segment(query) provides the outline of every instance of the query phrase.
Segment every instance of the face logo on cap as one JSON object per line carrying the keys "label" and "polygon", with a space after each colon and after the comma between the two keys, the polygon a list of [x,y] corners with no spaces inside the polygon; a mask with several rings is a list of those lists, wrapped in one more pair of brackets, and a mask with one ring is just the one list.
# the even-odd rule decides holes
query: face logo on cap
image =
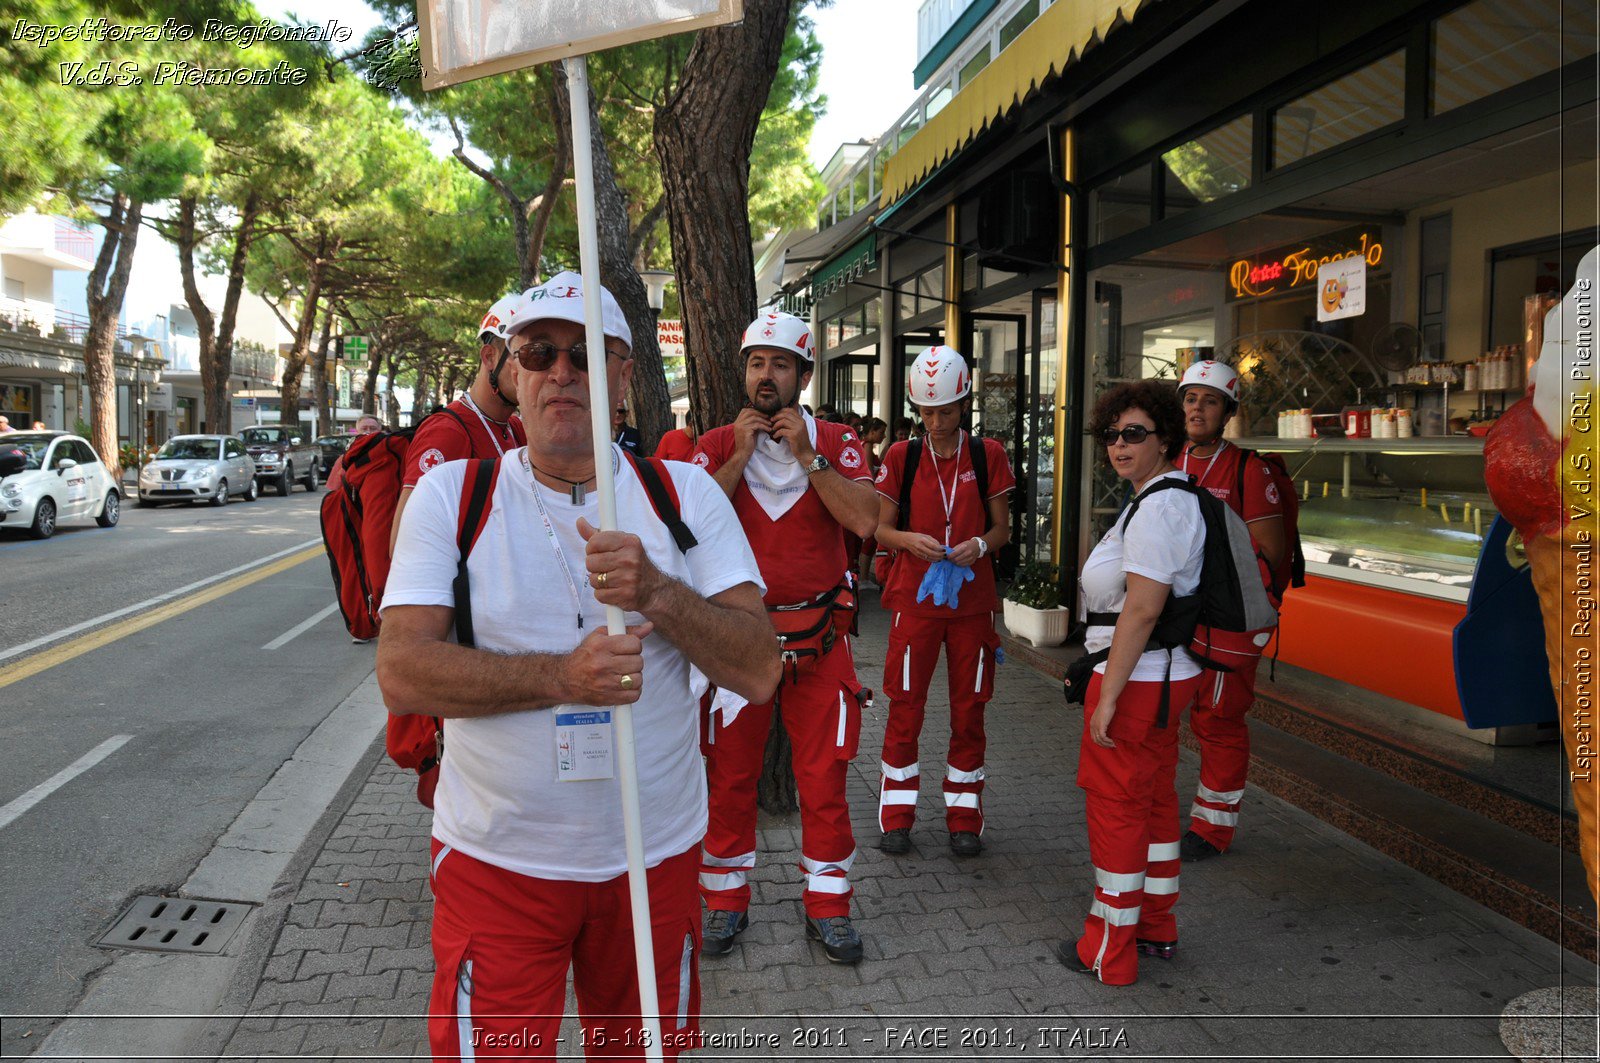
{"label": "face logo on cap", "polygon": [[445,458],[441,451],[435,448],[431,448],[422,454],[418,461],[418,465],[422,472],[426,473],[444,462]]}
{"label": "face logo on cap", "polygon": [[551,294],[555,297],[560,298],[571,298],[580,297],[581,294],[578,288],[574,286],[569,286],[562,288],[553,290]]}
{"label": "face logo on cap", "polygon": [[481,326],[481,330],[488,330],[497,328],[502,324],[499,318],[495,314],[491,313],[484,318]]}

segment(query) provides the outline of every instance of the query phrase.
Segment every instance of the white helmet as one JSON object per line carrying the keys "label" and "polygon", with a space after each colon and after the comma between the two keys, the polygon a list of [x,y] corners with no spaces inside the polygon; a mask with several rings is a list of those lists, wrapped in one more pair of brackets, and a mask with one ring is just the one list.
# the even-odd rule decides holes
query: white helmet
{"label": "white helmet", "polygon": [[479,336],[480,343],[487,343],[494,339],[504,340],[506,336],[506,326],[509,322],[512,309],[522,297],[519,293],[512,293],[501,298],[492,305],[481,322]]}
{"label": "white helmet", "polygon": [[791,353],[809,364],[815,361],[815,356],[811,332],[806,320],[784,312],[772,311],[761,315],[748,326],[743,335],[741,346],[741,353],[754,348],[770,348]]}
{"label": "white helmet", "polygon": [[1184,373],[1178,388],[1180,397],[1187,388],[1195,386],[1206,386],[1221,392],[1230,403],[1237,405],[1239,401],[1240,380],[1236,371],[1224,363],[1212,360],[1203,360],[1195,363]]}
{"label": "white helmet", "polygon": [[907,392],[910,401],[917,406],[943,406],[963,399],[971,393],[971,376],[966,362],[962,355],[951,347],[939,345],[928,349],[918,356],[908,371]]}

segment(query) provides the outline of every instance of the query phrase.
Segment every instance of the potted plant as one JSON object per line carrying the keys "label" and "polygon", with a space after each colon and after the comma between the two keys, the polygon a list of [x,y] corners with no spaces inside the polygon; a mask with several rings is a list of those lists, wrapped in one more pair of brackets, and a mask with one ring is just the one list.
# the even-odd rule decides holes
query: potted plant
{"label": "potted plant", "polygon": [[1061,645],[1067,638],[1069,627],[1069,611],[1061,605],[1058,567],[1040,562],[1028,562],[1018,567],[1013,581],[1004,596],[1003,612],[1006,625],[1013,635],[1026,640],[1034,647]]}

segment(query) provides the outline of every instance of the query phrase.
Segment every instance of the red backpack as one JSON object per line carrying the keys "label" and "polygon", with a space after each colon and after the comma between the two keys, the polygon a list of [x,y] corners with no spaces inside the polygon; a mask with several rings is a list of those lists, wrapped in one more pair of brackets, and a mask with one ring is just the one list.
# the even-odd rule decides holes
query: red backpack
{"label": "red backpack", "polygon": [[374,433],[356,439],[339,461],[344,479],[324,495],[321,505],[321,529],[332,572],[336,596],[346,628],[354,638],[371,639],[378,634],[378,612],[388,572],[391,526],[402,484],[406,456],[415,429]]}
{"label": "red backpack", "polygon": [[1265,465],[1281,501],[1285,537],[1290,563],[1286,580],[1274,573],[1271,588],[1274,598],[1281,602],[1289,587],[1305,587],[1306,564],[1298,527],[1299,497],[1282,455],[1274,453],[1262,453],[1241,447],[1242,453],[1238,466],[1238,479],[1233,497],[1242,499],[1244,490],[1244,472],[1246,464],[1253,456]]}

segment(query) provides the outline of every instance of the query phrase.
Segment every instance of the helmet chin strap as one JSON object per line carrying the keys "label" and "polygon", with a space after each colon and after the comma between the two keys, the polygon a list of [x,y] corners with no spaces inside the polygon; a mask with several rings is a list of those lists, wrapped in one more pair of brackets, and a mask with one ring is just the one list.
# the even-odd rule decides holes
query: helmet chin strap
{"label": "helmet chin strap", "polygon": [[500,358],[495,367],[490,373],[488,379],[491,389],[498,398],[508,406],[514,410],[518,408],[518,404],[513,398],[507,397],[501,389],[498,382],[500,374],[510,356],[509,347],[504,347]]}

